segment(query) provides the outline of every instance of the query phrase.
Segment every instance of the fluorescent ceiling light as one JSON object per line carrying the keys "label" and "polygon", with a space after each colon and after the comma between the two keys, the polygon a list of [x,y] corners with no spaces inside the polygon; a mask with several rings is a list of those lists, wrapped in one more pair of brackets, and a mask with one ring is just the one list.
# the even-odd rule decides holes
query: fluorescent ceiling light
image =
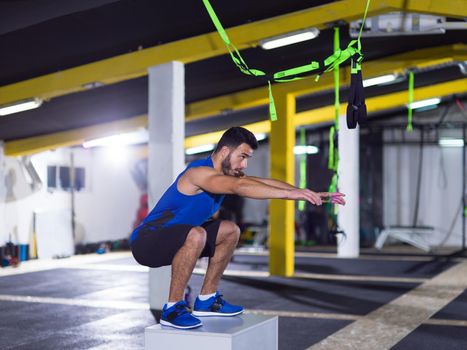
{"label": "fluorescent ceiling light", "polygon": [[261,141],[265,139],[266,139],[267,136],[266,133],[258,133],[254,135],[256,136],[255,137],[257,141]]}
{"label": "fluorescent ceiling light", "polygon": [[410,104],[410,107],[413,109],[417,109],[430,106],[438,105],[441,101],[441,99],[439,98],[430,98],[432,99],[428,99],[414,102]]}
{"label": "fluorescent ceiling light", "polygon": [[31,98],[33,99],[29,99],[15,102],[15,103],[0,106],[0,116],[2,116],[20,112],[37,108],[41,105],[43,101],[41,99],[37,98]]}
{"label": "fluorescent ceiling light", "polygon": [[398,77],[398,75],[394,74],[387,74],[389,75],[385,75],[367,79],[363,80],[363,86],[365,87],[383,84],[386,84],[395,81]]}
{"label": "fluorescent ceiling light", "polygon": [[319,30],[316,28],[309,28],[309,29],[293,32],[283,35],[275,37],[268,38],[260,41],[259,43],[262,48],[267,50],[292,44],[309,40],[316,38],[319,34]]}
{"label": "fluorescent ceiling light", "polygon": [[215,145],[213,144],[208,144],[204,145],[194,147],[188,148],[187,148],[185,152],[187,155],[191,155],[201,153],[208,152],[214,149]]}
{"label": "fluorescent ceiling light", "polygon": [[89,148],[101,146],[107,147],[122,146],[128,145],[139,144],[148,142],[148,135],[147,130],[143,129],[138,131],[120,134],[114,135],[108,137],[100,138],[84,142],[83,145],[84,148]]}
{"label": "fluorescent ceiling light", "polygon": [[294,146],[294,153],[295,155],[310,154],[316,154],[319,152],[319,148],[315,146],[311,145],[304,146],[302,145],[298,145]]}
{"label": "fluorescent ceiling light", "polygon": [[464,145],[464,141],[463,139],[455,138],[449,138],[445,137],[447,138],[440,138],[438,144],[442,147],[463,147]]}

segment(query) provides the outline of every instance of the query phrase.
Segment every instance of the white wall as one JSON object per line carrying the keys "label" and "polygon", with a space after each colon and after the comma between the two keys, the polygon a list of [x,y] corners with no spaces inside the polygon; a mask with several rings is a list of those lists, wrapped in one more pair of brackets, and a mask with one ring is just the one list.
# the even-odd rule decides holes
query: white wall
{"label": "white wall", "polygon": [[[453,221],[456,220],[453,233],[446,242],[445,246],[460,246],[462,241],[462,213],[458,211],[462,198],[462,148],[442,148],[436,145],[425,145],[424,150],[424,162],[422,170],[420,206],[417,225],[434,226],[434,233],[426,237],[430,244],[436,246],[443,241]],[[384,225],[412,225],[415,210],[417,177],[419,164],[419,146],[384,145],[384,161],[383,165],[384,201]]]}
{"label": "white wall", "polygon": [[75,165],[87,164],[86,173],[86,191],[76,193],[76,214],[77,232],[76,237],[79,242],[86,243],[127,238],[131,232],[139,204],[140,192],[131,176],[131,168],[136,161],[135,152],[130,149],[113,150],[108,148],[98,148],[89,150],[78,149],[74,150],[75,156]]}
{"label": "white wall", "polygon": [[46,160],[54,162],[62,161],[68,155],[65,149],[54,152],[45,152],[34,157],[33,162],[43,182],[42,188],[34,194],[26,178],[19,158],[9,157],[4,157],[2,148],[0,160],[0,245],[2,245],[10,239],[15,243],[19,243],[24,244],[29,243],[33,227],[33,211],[42,210],[48,210],[69,208],[69,202],[65,193],[48,193],[46,189]]}
{"label": "white wall", "polygon": [[[126,238],[131,233],[139,203],[140,192],[130,175],[131,168],[137,159],[135,155],[135,150],[125,153],[122,149],[116,154],[110,155],[103,149],[97,149],[87,150],[79,148],[66,148],[40,153],[32,156],[31,160],[42,181],[42,188],[34,194],[23,172],[19,158],[3,156],[3,147],[0,151],[0,245],[4,244],[11,238],[14,243],[26,244],[30,242],[33,227],[32,223],[34,211],[71,210],[71,193],[61,190],[56,190],[52,192],[47,190],[47,165],[70,166],[70,152],[74,153],[74,166],[79,167],[85,167],[86,176],[86,186],[84,190],[76,193],[75,199],[76,221],[76,243],[85,243]],[[14,186],[6,185],[13,181]]]}

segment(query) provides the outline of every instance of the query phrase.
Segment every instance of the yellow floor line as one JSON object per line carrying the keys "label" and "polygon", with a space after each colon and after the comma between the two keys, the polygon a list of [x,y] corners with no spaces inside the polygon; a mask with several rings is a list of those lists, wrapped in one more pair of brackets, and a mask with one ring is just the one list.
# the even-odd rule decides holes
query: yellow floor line
{"label": "yellow floor line", "polygon": [[391,348],[410,333],[461,294],[467,287],[467,262],[463,262],[452,267],[410,291],[352,323],[321,341],[308,348],[312,350],[356,349],[363,350],[385,350]]}

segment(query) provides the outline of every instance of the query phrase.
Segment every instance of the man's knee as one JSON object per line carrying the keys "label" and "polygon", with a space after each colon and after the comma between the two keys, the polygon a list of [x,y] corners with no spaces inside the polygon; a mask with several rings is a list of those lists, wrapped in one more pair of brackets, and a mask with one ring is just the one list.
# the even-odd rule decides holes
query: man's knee
{"label": "man's knee", "polygon": [[240,228],[234,222],[226,220],[225,220],[221,222],[221,225],[220,232],[223,237],[222,238],[229,240],[235,243],[237,243],[239,239],[240,235]]}
{"label": "man's knee", "polygon": [[186,241],[190,246],[191,247],[199,249],[203,249],[206,243],[207,234],[205,229],[202,227],[196,226],[198,227],[193,227],[190,231],[187,236]]}

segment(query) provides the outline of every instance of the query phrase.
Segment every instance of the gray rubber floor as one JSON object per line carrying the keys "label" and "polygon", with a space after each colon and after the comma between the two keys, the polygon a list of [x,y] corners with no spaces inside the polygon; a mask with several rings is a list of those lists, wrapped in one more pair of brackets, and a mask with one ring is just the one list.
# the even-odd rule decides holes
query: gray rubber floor
{"label": "gray rubber floor", "polygon": [[[100,302],[116,300],[121,302],[148,303],[147,291],[148,277],[146,272],[136,271],[112,271],[104,269],[104,265],[125,266],[138,266],[131,258],[126,258],[91,264],[97,269],[73,268],[59,268],[43,271],[0,277],[0,296],[16,296],[24,299],[18,300],[0,300],[0,349],[144,349],[144,328],[154,324],[155,320],[150,310],[134,308],[122,309],[97,305],[91,306],[82,305],[83,301]],[[348,315],[363,316],[415,288],[419,283],[330,280],[321,279],[266,277],[261,278],[225,276],[221,282],[220,289],[229,302],[243,305],[247,309],[283,313],[302,312],[300,318],[292,314],[279,317],[279,337],[280,349],[289,350],[304,349],[326,338],[352,322],[348,319],[339,319],[336,315]],[[389,261],[374,259],[359,260],[301,257],[296,260],[297,271],[336,275],[430,278],[452,266],[454,262],[438,261]],[[396,345],[393,349],[467,349],[467,326],[447,326],[423,324]],[[432,317],[436,319],[467,320],[467,292],[465,292]],[[228,269],[250,271],[267,270],[267,256],[240,255],[235,257]],[[190,282],[195,297],[201,287],[203,275],[193,275]],[[24,300],[25,296],[39,297],[38,301]],[[310,313],[329,314],[329,318],[314,315]]]}

